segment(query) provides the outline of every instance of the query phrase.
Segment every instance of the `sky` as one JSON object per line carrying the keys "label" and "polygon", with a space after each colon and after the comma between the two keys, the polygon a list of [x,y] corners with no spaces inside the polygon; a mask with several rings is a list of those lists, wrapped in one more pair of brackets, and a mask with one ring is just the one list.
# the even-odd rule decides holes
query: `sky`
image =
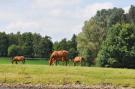
{"label": "sky", "polygon": [[0,0],[0,32],[13,33],[21,32],[22,33],[27,32],[38,33],[42,35],[43,36],[47,35],[51,37],[52,39],[52,41],[59,41],[64,38],[68,39],[72,39],[71,38],[73,34],[77,34],[81,31],[84,24],[84,21],[88,20],[93,16],[95,15],[97,10],[113,8],[114,7],[123,8],[127,13],[130,6],[131,5],[135,5],[135,0]]}

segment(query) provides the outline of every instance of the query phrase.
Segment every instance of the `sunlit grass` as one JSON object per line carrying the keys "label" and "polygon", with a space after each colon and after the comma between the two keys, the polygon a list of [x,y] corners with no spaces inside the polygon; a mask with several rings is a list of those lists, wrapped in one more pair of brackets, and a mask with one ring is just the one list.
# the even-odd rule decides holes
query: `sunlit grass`
{"label": "sunlit grass", "polygon": [[122,69],[104,68],[88,67],[84,67],[62,66],[57,66],[39,65],[32,65],[24,64],[26,65],[18,64],[19,65],[13,64],[1,64],[0,67],[0,82],[3,83],[10,83],[14,84],[17,83],[21,83],[28,84],[26,83],[39,84],[63,84],[67,83],[72,84],[76,83],[78,81],[83,84],[91,85],[96,84],[100,84],[107,83],[111,84],[116,85],[126,86],[135,87],[135,70],[131,69]]}

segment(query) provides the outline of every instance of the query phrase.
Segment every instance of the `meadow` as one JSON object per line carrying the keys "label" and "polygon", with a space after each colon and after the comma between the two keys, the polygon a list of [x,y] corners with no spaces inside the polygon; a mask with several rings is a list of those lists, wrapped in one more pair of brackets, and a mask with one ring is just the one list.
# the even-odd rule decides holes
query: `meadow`
{"label": "meadow", "polygon": [[[81,84],[92,85],[105,84],[109,84],[122,86],[129,87],[135,87],[135,70],[133,69],[127,69],[111,68],[107,68],[89,67],[85,67],[75,66],[77,67],[71,66],[49,66],[47,65],[48,61],[42,60],[28,60],[27,59],[26,64],[11,64],[9,59],[7,58],[0,58],[0,83],[14,84],[18,83],[25,84],[52,84],[57,85],[70,84],[74,84],[78,82]],[[6,59],[8,60],[3,60]]]}

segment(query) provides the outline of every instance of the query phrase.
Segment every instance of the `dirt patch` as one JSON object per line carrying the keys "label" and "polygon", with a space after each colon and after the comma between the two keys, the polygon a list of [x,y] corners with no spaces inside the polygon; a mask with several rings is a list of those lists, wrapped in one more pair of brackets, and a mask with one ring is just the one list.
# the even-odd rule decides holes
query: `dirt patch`
{"label": "dirt patch", "polygon": [[65,85],[44,85],[38,84],[34,85],[30,84],[18,84],[14,85],[10,84],[0,84],[0,89],[135,89],[135,88],[126,87],[114,86],[110,85],[112,84],[106,84],[98,85],[90,86],[78,84],[70,85],[72,84],[67,85],[69,84]]}

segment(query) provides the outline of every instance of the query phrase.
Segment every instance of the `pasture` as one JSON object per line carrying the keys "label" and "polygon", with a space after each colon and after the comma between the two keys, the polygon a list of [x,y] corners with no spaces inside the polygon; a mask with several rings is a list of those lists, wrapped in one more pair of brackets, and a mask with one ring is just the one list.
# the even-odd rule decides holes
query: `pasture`
{"label": "pasture", "polygon": [[[30,57],[28,61],[26,58],[26,64],[33,64],[40,65],[38,64],[43,65],[48,65],[48,61],[45,59],[36,58],[32,59],[32,57],[30,60]],[[0,64],[11,64],[11,59],[7,57],[0,57]],[[20,61],[20,63],[21,63],[21,62]]]}
{"label": "pasture", "polygon": [[[46,58],[28,58],[27,60],[26,58],[26,63],[24,64],[28,64],[41,65],[48,65],[49,63],[48,64],[48,59]],[[0,57],[0,64],[11,64],[11,59],[7,57]],[[70,61],[68,65],[72,66],[71,65],[73,66],[73,62]],[[58,65],[63,65],[60,61]],[[77,65],[79,65],[78,63]],[[18,61],[18,63],[19,63],[19,62]],[[21,62],[20,63],[21,65]]]}
{"label": "pasture", "polygon": [[[123,86],[128,87],[135,87],[135,70],[133,69],[121,69],[107,68],[89,67],[85,67],[75,66],[77,67],[69,66],[48,66],[47,64],[48,62],[44,60],[27,60],[26,64],[17,64],[19,65],[14,64],[10,64],[10,61],[8,60],[0,60],[0,83],[15,84],[52,84],[57,85],[70,84],[74,84],[78,82],[82,84],[90,85],[105,84],[110,84]],[[2,57],[1,59],[3,59]]]}

